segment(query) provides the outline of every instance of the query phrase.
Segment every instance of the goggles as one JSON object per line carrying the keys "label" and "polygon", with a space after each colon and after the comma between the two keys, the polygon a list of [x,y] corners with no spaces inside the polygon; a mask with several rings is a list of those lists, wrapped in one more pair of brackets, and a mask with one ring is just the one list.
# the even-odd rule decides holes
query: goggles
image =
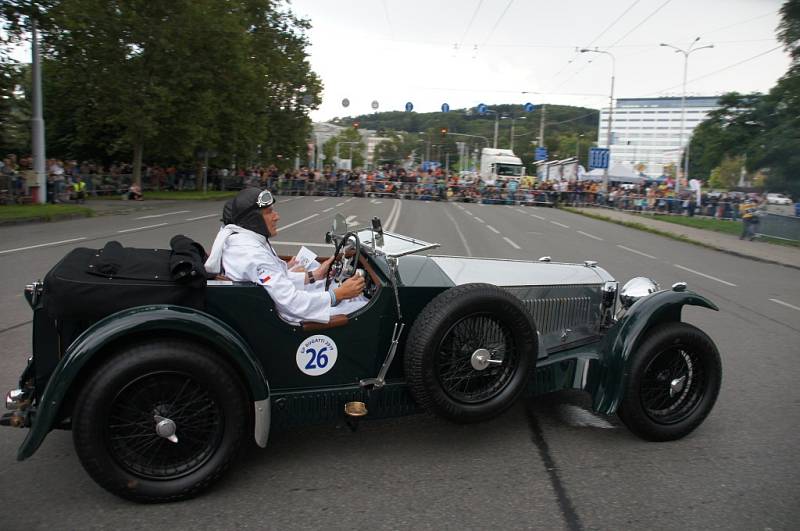
{"label": "goggles", "polygon": [[256,202],[256,208],[264,208],[269,207],[273,205],[275,201],[272,193],[268,190],[264,190],[259,193]]}

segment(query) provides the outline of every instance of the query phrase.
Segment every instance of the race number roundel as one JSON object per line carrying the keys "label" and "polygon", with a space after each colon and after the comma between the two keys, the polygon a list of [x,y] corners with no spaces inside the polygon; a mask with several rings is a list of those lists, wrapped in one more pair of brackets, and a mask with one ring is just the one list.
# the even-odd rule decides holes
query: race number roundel
{"label": "race number roundel", "polygon": [[313,335],[304,340],[298,348],[296,356],[296,363],[301,372],[310,376],[319,376],[328,372],[336,364],[338,351],[335,342],[327,336],[323,335]]}

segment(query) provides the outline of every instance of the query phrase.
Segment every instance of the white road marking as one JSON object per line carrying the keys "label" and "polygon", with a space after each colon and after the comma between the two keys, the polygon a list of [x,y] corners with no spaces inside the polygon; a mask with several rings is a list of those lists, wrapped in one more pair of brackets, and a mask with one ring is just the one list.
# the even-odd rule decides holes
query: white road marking
{"label": "white road marking", "polygon": [[523,210],[518,208],[514,209],[518,212],[519,212],[524,214],[528,212],[526,212]]}
{"label": "white road marking", "polygon": [[513,247],[517,249],[521,249],[521,247],[507,237],[503,237],[503,239]]}
{"label": "white road marking", "polygon": [[190,218],[186,218],[186,221],[193,221],[201,219],[204,219],[217,216],[220,214],[216,213],[213,213],[215,214],[210,214],[202,216],[194,217]]}
{"label": "white road marking", "polygon": [[769,300],[776,303],[790,308],[795,310],[800,311],[800,307],[793,305],[777,299],[771,298]]}
{"label": "white road marking", "polygon": [[468,215],[473,216],[474,214],[467,210],[464,210],[464,213]]}
{"label": "white road marking", "polygon": [[313,218],[319,215],[315,213],[307,217],[294,222],[283,226],[279,226],[279,230],[284,230]]}
{"label": "white road marking", "polygon": [[733,287],[737,287],[737,285],[701,272],[696,271],[681,265],[677,264],[672,264],[678,268],[698,275],[724,284]]}
{"label": "white road marking", "polygon": [[573,426],[580,427],[590,427],[608,429],[616,428],[613,424],[589,411],[573,404],[561,404],[558,409],[561,418],[567,423]]}
{"label": "white road marking", "polygon": [[355,198],[352,197],[344,201],[346,203],[351,201]]}
{"label": "white road marking", "polygon": [[11,249],[4,250],[0,251],[0,254],[4,254],[13,252],[26,250],[43,247],[50,246],[79,241],[87,239],[86,237],[81,237],[77,238],[40,244],[26,247]]}
{"label": "white road marking", "polygon": [[334,206],[339,207],[340,207],[344,205],[345,202],[340,202],[342,203],[339,203]]}
{"label": "white road marking", "polygon": [[456,205],[457,208],[461,210],[464,210],[464,207],[460,205]]}
{"label": "white road marking", "polygon": [[141,220],[146,219],[157,218],[172,215],[192,212],[189,210],[182,210],[184,211],[179,211],[160,214],[156,214],[150,215],[134,218],[134,220]]}
{"label": "white road marking", "polygon": [[356,215],[351,215],[346,217],[346,224],[349,225],[353,225],[357,217]]}
{"label": "white road marking", "polygon": [[487,228],[497,234],[500,234],[500,231],[499,231],[490,225],[487,225]]}
{"label": "white road marking", "polygon": [[157,224],[140,227],[122,230],[118,230],[117,232],[120,233],[124,233],[142,230],[163,226],[168,224],[165,222],[163,223]]}
{"label": "white road marking", "polygon": [[380,201],[376,199],[372,199],[370,202],[370,203],[375,204],[382,204],[382,201]]}
{"label": "white road marking", "polygon": [[[387,226],[387,230],[390,232],[395,232],[396,227],[399,220],[401,208],[402,210],[402,204],[403,204],[401,200],[395,199],[396,210],[394,210],[394,218]],[[390,217],[391,219],[391,214]]]}
{"label": "white road marking", "polygon": [[588,233],[578,230],[577,231],[578,233],[590,238],[600,241],[603,241],[603,238],[598,237]]}
{"label": "white road marking", "polygon": [[314,202],[321,202],[326,200],[328,198],[322,197],[324,198],[315,199]]}
{"label": "white road marking", "polygon": [[322,212],[325,213],[330,211],[333,210],[333,207],[329,207],[329,208],[323,210]]}
{"label": "white road marking", "polygon": [[543,217],[535,214],[530,214],[531,216],[540,220],[545,220],[547,219]]}
{"label": "white road marking", "polygon": [[[465,237],[459,227],[458,224],[448,211],[445,208],[445,213],[450,220],[452,221],[465,249],[468,257],[473,255],[470,248]],[[460,208],[464,209],[461,206]]]}
{"label": "white road marking", "polygon": [[550,223],[551,223],[558,226],[565,228],[570,228],[569,226],[555,221],[553,221],[551,219]]}
{"label": "white road marking", "polygon": [[621,245],[618,244],[617,247],[630,252],[643,256],[653,259],[657,259],[657,257],[637,250]]}
{"label": "white road marking", "polygon": [[485,223],[486,222],[482,219],[476,216],[475,215],[474,219],[479,222],[481,223]]}

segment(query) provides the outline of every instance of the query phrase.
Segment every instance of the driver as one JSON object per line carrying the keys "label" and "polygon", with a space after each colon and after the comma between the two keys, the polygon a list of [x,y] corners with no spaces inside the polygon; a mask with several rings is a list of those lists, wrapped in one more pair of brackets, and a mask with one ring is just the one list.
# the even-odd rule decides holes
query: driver
{"label": "driver", "polygon": [[279,257],[269,241],[269,237],[277,235],[277,225],[280,217],[274,207],[275,200],[270,191],[253,188],[246,188],[224,206],[222,219],[223,225],[216,237],[205,265],[207,272],[214,274],[222,274],[235,281],[251,281],[264,287],[274,302],[281,317],[290,324],[298,324],[303,321],[328,322],[332,315],[353,313],[369,301],[362,295],[365,285],[364,279],[357,274],[336,287],[332,286],[326,293],[324,281],[334,257],[328,259],[313,271],[305,272],[294,266],[294,258],[287,263]]}

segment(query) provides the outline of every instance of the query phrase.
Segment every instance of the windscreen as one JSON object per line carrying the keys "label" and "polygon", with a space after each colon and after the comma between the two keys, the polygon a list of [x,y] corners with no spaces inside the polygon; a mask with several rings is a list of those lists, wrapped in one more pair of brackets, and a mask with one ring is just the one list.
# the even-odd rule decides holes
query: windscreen
{"label": "windscreen", "polygon": [[523,168],[522,166],[506,164],[497,164],[496,166],[497,176],[506,176],[521,177],[522,175]]}

